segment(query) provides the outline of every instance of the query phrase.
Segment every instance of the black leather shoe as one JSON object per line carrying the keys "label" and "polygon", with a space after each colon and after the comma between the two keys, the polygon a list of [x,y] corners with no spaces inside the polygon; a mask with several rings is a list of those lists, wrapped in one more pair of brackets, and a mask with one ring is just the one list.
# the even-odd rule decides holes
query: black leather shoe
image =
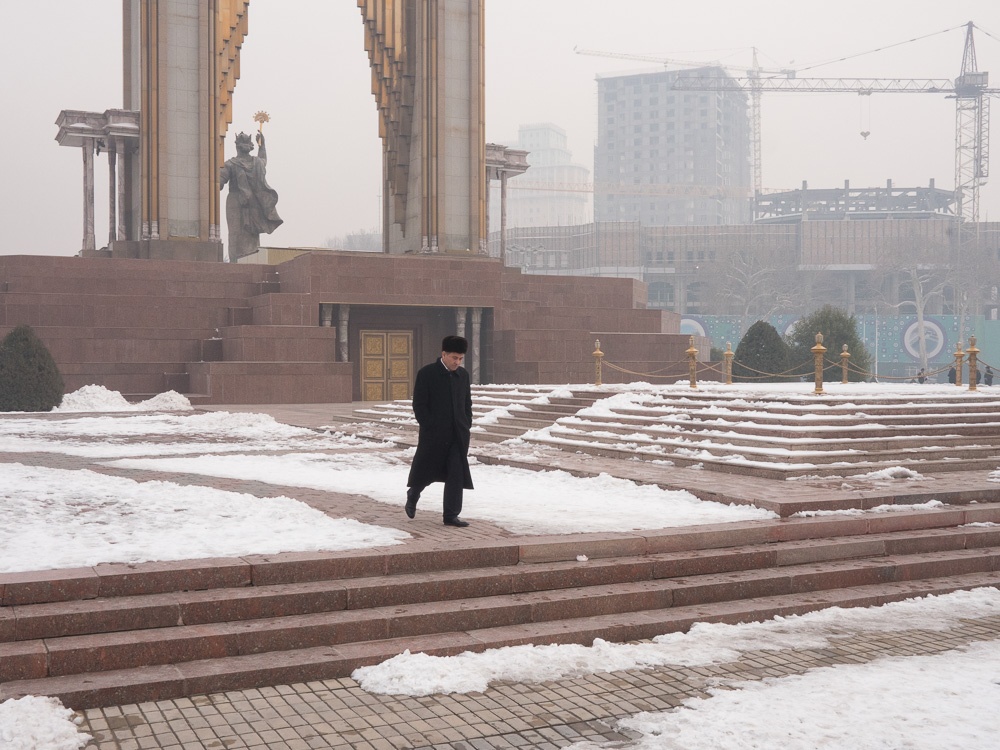
{"label": "black leather shoe", "polygon": [[444,525],[452,526],[457,527],[467,527],[471,524],[459,518],[455,518],[448,520],[444,520]]}
{"label": "black leather shoe", "polygon": [[411,490],[407,490],[407,500],[405,506],[405,511],[408,518],[412,519],[415,517],[416,505],[419,496],[413,494]]}

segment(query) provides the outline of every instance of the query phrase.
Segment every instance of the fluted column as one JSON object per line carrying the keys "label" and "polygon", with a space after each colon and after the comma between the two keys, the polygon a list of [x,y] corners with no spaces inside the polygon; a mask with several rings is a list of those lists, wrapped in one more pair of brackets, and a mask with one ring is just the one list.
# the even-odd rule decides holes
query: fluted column
{"label": "fluted column", "polygon": [[455,308],[455,319],[456,335],[463,337],[465,337],[466,321],[466,316],[467,308],[463,307]]}

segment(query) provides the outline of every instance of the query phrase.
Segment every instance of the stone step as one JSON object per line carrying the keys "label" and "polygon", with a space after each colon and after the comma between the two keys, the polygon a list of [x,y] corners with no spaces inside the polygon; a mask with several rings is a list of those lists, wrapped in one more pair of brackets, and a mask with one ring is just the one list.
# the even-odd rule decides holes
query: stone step
{"label": "stone step", "polygon": [[1000,452],[1000,439],[985,439],[954,437],[949,440],[933,438],[934,442],[929,444],[926,435],[924,440],[900,444],[883,439],[869,443],[863,441],[830,443],[819,441],[803,444],[789,444],[776,440],[750,440],[719,433],[713,436],[658,434],[648,432],[589,429],[557,423],[552,426],[547,435],[553,439],[577,440],[616,446],[624,442],[643,448],[663,448],[666,452],[691,450],[704,451],[724,456],[740,452],[764,462],[797,463],[829,460],[844,461],[853,456],[864,456],[873,462],[880,462],[888,454],[910,459],[923,458],[930,460],[954,457],[998,456]]}
{"label": "stone step", "polygon": [[776,479],[807,475],[826,476],[842,476],[894,466],[910,467],[922,473],[960,471],[979,469],[993,470],[1000,461],[1000,451],[994,446],[961,446],[954,449],[924,449],[919,451],[891,450],[876,452],[848,451],[803,451],[797,454],[785,452],[778,453],[766,446],[733,446],[708,442],[660,439],[656,441],[627,440],[590,433],[569,432],[556,426],[543,438],[526,438],[529,442],[572,450],[603,457],[626,460],[668,460],[679,466],[699,464],[716,471],[745,473],[753,476]]}
{"label": "stone step", "polygon": [[[836,560],[804,561],[781,567],[741,567],[723,572],[687,573],[670,559],[649,559],[635,572],[640,580],[632,580],[621,570],[616,580],[552,589],[540,574],[533,577],[542,590],[510,586],[511,578],[499,574],[483,589],[466,598],[442,597],[438,592],[461,584],[445,581],[421,591],[414,602],[348,609],[348,592],[330,602],[330,611],[252,619],[35,639],[5,644],[0,651],[0,682],[96,672],[347,643],[427,635],[456,629],[469,630],[696,605],[730,600],[805,593],[829,589],[1000,571],[1000,547],[982,547]],[[360,585],[358,597],[377,603],[377,596]]]}
{"label": "stone step", "polygon": [[700,416],[696,413],[681,418],[676,415],[653,417],[632,413],[619,412],[609,415],[576,416],[570,422],[606,426],[606,430],[618,427],[622,429],[673,430],[684,432],[733,432],[738,430],[740,434],[782,438],[791,440],[806,437],[827,440],[872,437],[886,434],[899,435],[952,435],[956,434],[995,435],[1000,425],[1000,411],[941,415],[924,415],[900,417],[893,422],[860,418],[847,420],[828,418],[810,423],[790,424],[776,420],[741,420],[715,415]]}
{"label": "stone step", "polygon": [[435,598],[445,600],[496,594],[511,594],[650,580],[671,576],[715,574],[750,568],[777,568],[809,562],[971,549],[1000,545],[1000,527],[921,529],[893,534],[877,534],[808,541],[791,541],[717,549],[597,559],[582,565],[575,561],[441,571],[430,573],[314,581],[233,588],[218,588],[12,606],[0,632],[0,643],[188,625],[190,626],[410,604]]}
{"label": "stone step", "polygon": [[442,656],[530,643],[538,645],[577,643],[590,646],[594,638],[623,642],[651,638],[664,633],[685,631],[696,622],[747,622],[805,613],[829,607],[873,606],[922,595],[948,593],[958,590],[1000,585],[1000,572],[987,572],[848,587],[834,590],[760,597],[642,611],[628,614],[616,613],[549,621],[463,630],[457,626],[437,634],[290,649],[284,651],[215,658],[173,664],[32,679],[20,678],[0,684],[0,701],[27,695],[52,695],[76,710],[103,706],[129,704],[279,684],[348,677],[357,667],[379,663],[406,650]]}
{"label": "stone step", "polygon": [[[908,429],[902,435],[896,430],[882,430],[841,434],[830,438],[815,431],[789,436],[776,431],[739,429],[739,432],[723,427],[672,426],[644,423],[603,422],[575,418],[556,422],[555,429],[571,434],[577,431],[585,434],[604,433],[626,436],[641,435],[650,440],[676,439],[690,441],[717,441],[736,446],[767,446],[771,449],[778,447],[791,451],[804,450],[832,450],[877,451],[927,449],[929,439],[937,446],[961,446],[971,444],[995,447],[1000,446],[1000,422],[958,435],[954,427],[922,430]],[[502,418],[500,424],[516,424],[519,420]]]}

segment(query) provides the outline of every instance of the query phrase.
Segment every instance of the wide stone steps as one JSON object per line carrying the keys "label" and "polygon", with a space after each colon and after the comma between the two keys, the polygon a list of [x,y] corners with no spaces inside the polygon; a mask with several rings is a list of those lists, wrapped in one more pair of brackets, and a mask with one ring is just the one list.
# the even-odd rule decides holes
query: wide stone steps
{"label": "wide stone steps", "polygon": [[1000,527],[987,525],[1000,519],[1000,505],[893,514],[884,518],[813,519],[723,525],[629,535],[527,538],[486,548],[304,556],[293,555],[224,564],[114,566],[56,584],[59,573],[0,576],[5,606],[0,612],[0,699],[31,693],[57,695],[74,708],[166,698],[198,692],[348,675],[358,665],[380,661],[405,649],[447,653],[521,643],[590,642],[595,636],[614,641],[656,635],[711,616],[750,619],[762,612],[810,611],[835,600],[872,602],[972,586],[1000,584]]}
{"label": "wide stone steps", "polygon": [[[474,386],[474,443],[500,443],[517,437],[532,444],[613,459],[670,461],[681,467],[700,464],[701,468],[728,473],[743,472],[759,478],[780,479],[802,476],[845,476],[903,465],[924,474],[1000,468],[1000,400],[991,393],[959,390],[954,394],[916,395],[866,401],[860,396],[811,396],[732,398],[713,392],[681,389],[657,393],[643,408],[611,403],[599,410],[588,408],[615,393],[577,389],[552,398],[550,391],[500,386]],[[416,437],[409,401],[399,401],[355,412],[355,421],[391,423],[398,429],[391,438],[402,445],[414,445]]]}
{"label": "wide stone steps", "polygon": [[[719,441],[734,445],[760,446],[764,437],[769,446],[790,450],[865,450],[916,449],[928,447],[927,438],[934,435],[936,445],[967,444],[970,433],[956,434],[954,426],[942,425],[938,428],[894,430],[892,435],[884,435],[885,431],[879,429],[863,432],[852,428],[832,435],[824,428],[794,432],[762,429],[736,431],[725,425],[715,425],[708,423],[629,421],[610,418],[606,420],[573,418],[558,421],[556,428],[566,432],[579,431],[629,436],[638,435],[650,440],[671,439]],[[974,433],[978,445],[1000,445],[1000,421]],[[517,425],[518,420],[509,420]]]}
{"label": "wide stone steps", "polygon": [[551,444],[560,443],[574,449],[610,457],[625,458],[627,453],[639,457],[673,460],[681,465],[713,460],[721,463],[732,462],[766,468],[771,464],[780,465],[780,476],[795,476],[798,472],[794,465],[803,465],[813,473],[824,471],[842,474],[846,463],[859,467],[895,465],[925,467],[929,471],[953,471],[974,468],[995,468],[1000,460],[997,441],[992,440],[982,444],[971,444],[961,439],[939,440],[934,444],[907,446],[851,444],[790,446],[768,441],[751,442],[721,436],[717,439],[652,436],[634,432],[628,434],[565,428],[558,424],[549,429],[545,438],[524,437],[529,440]]}

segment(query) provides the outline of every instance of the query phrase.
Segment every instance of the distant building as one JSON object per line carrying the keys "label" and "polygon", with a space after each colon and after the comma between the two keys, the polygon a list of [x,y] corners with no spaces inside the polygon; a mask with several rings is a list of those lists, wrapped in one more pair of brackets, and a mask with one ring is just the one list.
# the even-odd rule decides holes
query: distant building
{"label": "distant building", "polygon": [[[509,179],[507,187],[507,227],[563,226],[584,224],[591,220],[591,195],[590,170],[585,166],[573,163],[568,144],[566,131],[552,123],[520,125],[517,142],[511,147],[529,152],[526,157],[530,168],[525,174]],[[493,184],[490,204],[490,228],[499,227],[499,185]]]}
{"label": "distant building", "polygon": [[594,209],[596,221],[639,221],[645,226],[743,224],[751,220],[752,173],[750,143],[751,131],[746,94],[737,88],[717,91],[674,90],[674,84],[680,76],[717,77],[728,76],[721,67],[709,67],[686,71],[666,71],[598,76],[598,137],[594,159]]}

